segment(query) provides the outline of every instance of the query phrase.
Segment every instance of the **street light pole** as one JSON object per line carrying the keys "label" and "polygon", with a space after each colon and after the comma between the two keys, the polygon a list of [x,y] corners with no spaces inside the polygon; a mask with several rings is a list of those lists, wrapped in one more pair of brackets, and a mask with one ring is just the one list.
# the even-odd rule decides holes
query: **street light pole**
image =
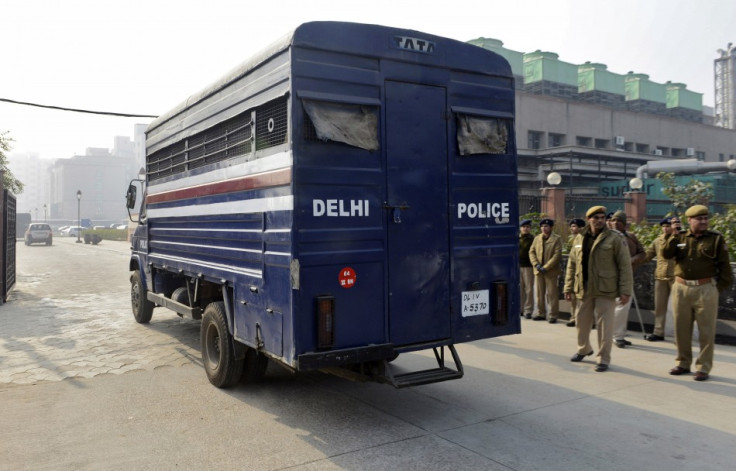
{"label": "street light pole", "polygon": [[78,201],[78,218],[77,235],[77,239],[76,243],[81,243],[80,235],[81,235],[81,214],[80,210],[81,206],[81,200],[82,194],[81,190],[77,190],[76,196]]}

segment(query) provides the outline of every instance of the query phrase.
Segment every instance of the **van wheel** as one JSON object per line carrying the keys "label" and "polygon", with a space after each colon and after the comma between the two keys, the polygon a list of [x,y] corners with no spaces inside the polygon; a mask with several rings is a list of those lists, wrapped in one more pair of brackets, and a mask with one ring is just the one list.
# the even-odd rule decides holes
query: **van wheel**
{"label": "van wheel", "polygon": [[232,337],[228,331],[223,301],[208,303],[203,315],[200,334],[201,342],[201,352],[204,369],[211,384],[219,388],[230,387],[238,382],[243,371],[244,359],[236,359]]}
{"label": "van wheel", "polygon": [[265,374],[268,364],[268,358],[253,348],[248,348],[245,355],[243,369],[240,382],[246,384],[256,382],[262,379]]}
{"label": "van wheel", "polygon": [[189,306],[189,296],[186,287],[180,287],[175,289],[171,295],[172,300],[185,305]]}
{"label": "van wheel", "polygon": [[140,270],[135,270],[131,278],[131,303],[134,316],[137,323],[144,324],[148,323],[151,321],[154,304],[146,298],[142,282]]}

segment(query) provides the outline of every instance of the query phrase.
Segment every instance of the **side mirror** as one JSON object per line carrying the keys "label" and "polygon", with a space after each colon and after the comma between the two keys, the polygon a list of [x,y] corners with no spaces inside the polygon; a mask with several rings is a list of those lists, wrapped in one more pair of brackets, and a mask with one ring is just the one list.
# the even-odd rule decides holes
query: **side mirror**
{"label": "side mirror", "polygon": [[137,190],[136,186],[131,184],[128,188],[126,195],[126,207],[129,209],[133,209],[135,205],[137,194]]}

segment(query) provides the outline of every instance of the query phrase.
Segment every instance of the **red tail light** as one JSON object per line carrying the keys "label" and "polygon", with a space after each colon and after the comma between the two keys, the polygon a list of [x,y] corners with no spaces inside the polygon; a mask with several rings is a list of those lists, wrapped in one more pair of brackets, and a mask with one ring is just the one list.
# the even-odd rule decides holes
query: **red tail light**
{"label": "red tail light", "polygon": [[494,282],[495,292],[495,310],[493,320],[493,325],[506,325],[508,321],[508,287],[506,282]]}
{"label": "red tail light", "polygon": [[334,346],[334,325],[335,299],[331,296],[316,296],[317,327],[317,347],[320,349],[330,348]]}

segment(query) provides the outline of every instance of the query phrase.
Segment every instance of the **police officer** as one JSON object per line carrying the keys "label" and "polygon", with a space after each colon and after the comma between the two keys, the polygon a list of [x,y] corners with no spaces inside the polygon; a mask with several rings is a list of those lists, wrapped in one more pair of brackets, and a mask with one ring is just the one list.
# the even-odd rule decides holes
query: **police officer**
{"label": "police officer", "polygon": [[681,233],[685,233],[686,231],[682,228],[680,219],[676,216],[672,216],[671,219],[671,226],[673,230],[673,232],[677,234]]}
{"label": "police officer", "polygon": [[536,287],[538,312],[534,319],[535,321],[546,320],[546,304],[550,307],[548,322],[553,324],[557,322],[559,311],[559,293],[558,282],[561,271],[562,241],[560,236],[552,232],[554,221],[550,219],[542,219],[540,223],[541,233],[535,237],[529,252],[529,258],[534,269]]}
{"label": "police officer", "polygon": [[[582,231],[585,226],[585,221],[582,219],[572,219],[569,224],[570,232],[568,239],[567,253],[570,254],[572,250],[575,237]],[[569,320],[565,325],[569,327],[575,327],[576,323],[576,316],[579,305],[577,298],[573,296],[570,301],[570,307],[571,311]]]}
{"label": "police officer", "polygon": [[586,213],[588,223],[583,231],[576,236],[568,261],[564,287],[565,299],[570,300],[574,295],[580,304],[576,320],[577,340],[577,351],[571,358],[571,362],[579,362],[594,353],[590,341],[590,335],[595,315],[595,320],[598,327],[598,360],[595,371],[602,372],[608,370],[611,358],[614,310],[617,297],[622,304],[628,303],[633,291],[633,279],[631,261],[628,248],[624,239],[606,226],[606,208],[602,206],[593,206]]}
{"label": "police officer", "polygon": [[519,245],[520,281],[521,293],[522,315],[529,319],[532,317],[533,305],[533,297],[534,277],[533,268],[529,257],[529,253],[534,237],[531,233],[531,219],[526,219],[521,221],[520,226]]}
{"label": "police officer", "polygon": [[716,232],[708,230],[709,214],[708,208],[703,205],[694,205],[685,212],[690,229],[683,234],[672,234],[667,238],[662,252],[665,258],[674,259],[676,264],[674,269],[675,281],[672,292],[677,353],[676,366],[669,371],[670,375],[681,375],[690,373],[692,358],[692,340],[693,322],[698,322],[700,351],[695,363],[697,370],[693,376],[696,381],[706,381],[712,368],[715,339],[715,330],[718,307],[718,293],[730,287],[732,280],[732,274],[727,246],[723,236]]}
{"label": "police officer", "polygon": [[[632,271],[640,265],[645,262],[645,250],[634,234],[626,231],[627,221],[627,216],[624,211],[619,210],[612,214],[610,228],[623,237],[628,247],[632,265]],[[631,303],[633,298],[633,293],[626,303],[617,303],[614,314],[614,327],[613,336],[615,345],[620,348],[624,348],[632,343],[624,338],[626,334]]]}
{"label": "police officer", "polygon": [[666,318],[668,303],[674,281],[674,260],[665,258],[662,252],[666,238],[674,231],[671,223],[672,217],[666,217],[659,222],[663,233],[656,237],[646,251],[646,262],[656,257],[654,293],[655,315],[653,332],[645,338],[649,341],[663,341],[664,337]]}

